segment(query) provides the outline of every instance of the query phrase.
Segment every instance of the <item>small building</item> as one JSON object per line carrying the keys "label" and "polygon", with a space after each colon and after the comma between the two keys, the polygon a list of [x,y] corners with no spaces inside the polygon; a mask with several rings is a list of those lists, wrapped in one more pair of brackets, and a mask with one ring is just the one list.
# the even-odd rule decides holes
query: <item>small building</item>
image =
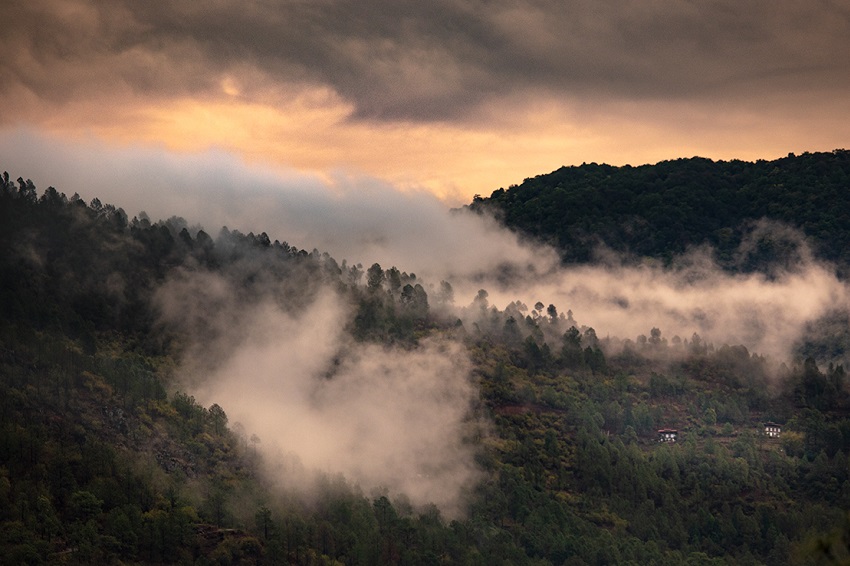
{"label": "small building", "polygon": [[678,430],[674,429],[664,428],[666,429],[658,429],[658,442],[667,443],[675,443],[677,439],[678,434]]}
{"label": "small building", "polygon": [[764,433],[767,437],[772,438],[779,438],[781,434],[781,425],[771,422],[765,422],[764,425]]}

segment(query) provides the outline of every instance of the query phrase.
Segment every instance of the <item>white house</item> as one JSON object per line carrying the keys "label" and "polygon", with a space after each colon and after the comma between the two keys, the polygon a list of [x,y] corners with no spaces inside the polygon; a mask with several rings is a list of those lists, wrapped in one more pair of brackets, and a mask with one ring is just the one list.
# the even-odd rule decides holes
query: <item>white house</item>
{"label": "white house", "polygon": [[764,433],[767,437],[772,438],[776,438],[780,437],[781,433],[781,425],[771,422],[766,422],[764,425]]}
{"label": "white house", "polygon": [[678,431],[675,429],[658,429],[658,441],[666,443],[668,442],[673,443],[677,441]]}

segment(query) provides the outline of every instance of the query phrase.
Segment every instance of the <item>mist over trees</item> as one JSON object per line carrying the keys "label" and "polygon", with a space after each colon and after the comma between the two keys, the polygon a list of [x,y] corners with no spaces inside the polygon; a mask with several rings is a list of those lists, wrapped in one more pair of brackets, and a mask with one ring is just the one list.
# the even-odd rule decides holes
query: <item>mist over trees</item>
{"label": "mist over trees", "polygon": [[[672,337],[650,320],[637,336],[600,335],[568,305],[514,302],[497,309],[485,288],[472,297],[457,297],[450,281],[424,281],[400,266],[360,265],[256,234],[222,228],[212,234],[177,217],[156,221],[95,200],[88,202],[5,175],[0,184],[0,550],[8,563],[487,564],[826,564],[848,559],[846,510],[850,507],[850,397],[844,368],[816,356],[831,345],[813,340],[810,352],[787,360],[771,359],[740,344],[704,340],[699,334]],[[264,364],[277,373],[298,372],[304,408],[332,407],[320,417],[366,428],[383,424],[376,413],[403,409],[415,426],[388,430],[407,443],[426,442],[417,470],[397,485],[369,485],[331,468],[315,473],[306,469],[307,454],[274,453],[275,438],[232,417],[241,391],[212,388],[222,367],[262,374]],[[464,411],[440,414],[454,437],[449,445],[414,430],[437,427],[402,401],[406,390],[430,392],[441,405]],[[458,481],[455,506],[427,504],[431,481],[453,465],[469,463],[472,482]],[[393,392],[377,402],[370,420],[354,419],[364,387]],[[414,458],[399,449],[368,452],[381,468]],[[658,429],[677,430],[675,443],[659,443]],[[782,425],[779,438],[765,435],[765,422]],[[315,426],[302,434],[309,441],[323,438]],[[246,390],[260,381],[236,381]]]}

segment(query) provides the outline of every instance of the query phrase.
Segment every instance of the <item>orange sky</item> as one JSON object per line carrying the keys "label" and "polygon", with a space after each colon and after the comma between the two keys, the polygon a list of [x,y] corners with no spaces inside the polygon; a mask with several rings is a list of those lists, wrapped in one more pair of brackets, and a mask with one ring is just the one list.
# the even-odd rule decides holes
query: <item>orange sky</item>
{"label": "orange sky", "polygon": [[[667,0],[644,6],[615,2],[603,8],[589,2],[451,0],[429,6],[381,0],[271,3],[223,1],[202,8],[186,0],[155,6],[93,0],[38,0],[0,6],[0,20],[5,22],[0,48],[6,56],[0,62],[0,127],[7,132],[22,128],[47,133],[71,147],[92,136],[105,144],[126,147],[147,146],[187,154],[218,147],[252,164],[291,169],[326,178],[346,172],[375,178],[402,189],[426,189],[453,205],[565,165],[596,162],[641,164],[697,155],[718,159],[775,158],[789,153],[844,148],[850,132],[850,11],[841,3],[753,2],[743,8],[729,0],[698,7]],[[17,171],[11,155],[0,155],[4,169],[38,180],[38,171]]]}

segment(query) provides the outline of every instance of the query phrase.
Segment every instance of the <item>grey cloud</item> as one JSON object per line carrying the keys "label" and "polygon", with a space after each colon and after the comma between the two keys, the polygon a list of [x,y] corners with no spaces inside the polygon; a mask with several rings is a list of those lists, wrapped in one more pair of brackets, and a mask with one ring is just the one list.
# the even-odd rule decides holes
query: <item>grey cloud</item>
{"label": "grey cloud", "polygon": [[201,4],[184,0],[166,3],[83,1],[54,3],[47,0],[0,8],[0,19],[6,23],[1,46],[10,56],[0,69],[10,82],[20,82],[40,96],[60,97],[112,88],[111,80],[132,91],[164,96],[206,92],[216,87],[216,74],[250,65],[266,75],[271,87],[301,83],[328,85],[354,105],[355,116],[363,118],[428,120],[461,118],[493,99],[534,92],[558,98],[626,99],[719,98],[756,100],[776,90],[837,96],[850,80],[850,10],[840,2],[755,2],[662,0],[654,3],[533,0],[448,0],[440,2],[402,2],[381,0],[306,2],[221,1]]}

